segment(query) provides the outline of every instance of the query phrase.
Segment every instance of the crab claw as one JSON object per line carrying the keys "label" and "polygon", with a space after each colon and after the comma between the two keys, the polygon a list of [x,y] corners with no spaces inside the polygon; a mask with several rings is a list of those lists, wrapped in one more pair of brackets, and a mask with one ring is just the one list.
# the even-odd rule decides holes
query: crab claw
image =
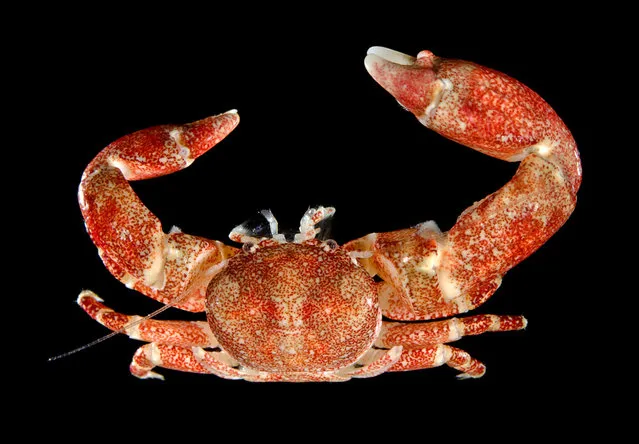
{"label": "crab claw", "polygon": [[421,51],[416,58],[396,51],[381,47],[371,47],[368,51],[364,62],[367,70],[372,77],[386,90],[406,109],[414,114],[417,118],[421,118],[434,108],[439,101],[444,85],[442,81],[437,79],[436,68],[438,60],[430,51]]}

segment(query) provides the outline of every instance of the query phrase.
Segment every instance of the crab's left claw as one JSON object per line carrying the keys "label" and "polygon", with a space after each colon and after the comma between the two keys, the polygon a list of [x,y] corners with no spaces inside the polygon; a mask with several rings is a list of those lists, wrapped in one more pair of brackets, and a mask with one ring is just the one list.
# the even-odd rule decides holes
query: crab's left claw
{"label": "crab's left claw", "polygon": [[365,60],[365,66],[370,75],[386,90],[397,99],[400,104],[419,118],[423,117],[436,106],[446,84],[437,78],[435,70],[438,59],[429,51],[421,51],[416,58],[393,50],[381,47],[371,47],[368,51]]}

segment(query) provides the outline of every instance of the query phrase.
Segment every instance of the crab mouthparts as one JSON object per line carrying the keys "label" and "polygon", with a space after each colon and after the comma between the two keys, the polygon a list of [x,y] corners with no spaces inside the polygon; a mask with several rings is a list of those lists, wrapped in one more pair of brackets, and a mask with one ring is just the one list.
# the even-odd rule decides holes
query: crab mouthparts
{"label": "crab mouthparts", "polygon": [[[256,244],[268,238],[280,243],[284,243],[288,242],[287,238],[284,234],[279,232],[279,224],[270,210],[263,210],[259,212],[260,219],[256,221],[251,219],[235,227],[229,235],[230,239],[234,241],[246,244]],[[321,225],[326,226],[326,221],[330,219],[336,211],[333,207],[326,207],[320,206],[316,208],[309,208],[301,219],[300,223],[299,232],[294,234],[293,239],[294,243],[299,243],[309,240],[315,239],[316,235],[322,231]]]}

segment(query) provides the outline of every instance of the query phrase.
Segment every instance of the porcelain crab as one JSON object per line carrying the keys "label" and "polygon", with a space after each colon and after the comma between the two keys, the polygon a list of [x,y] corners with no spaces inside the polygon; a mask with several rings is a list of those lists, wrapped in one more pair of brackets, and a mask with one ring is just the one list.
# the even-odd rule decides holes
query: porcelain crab
{"label": "porcelain crab", "polygon": [[165,304],[187,311],[206,312],[207,322],[163,321],[118,313],[105,306],[95,292],[83,291],[78,298],[79,305],[93,318],[110,329],[147,342],[135,354],[129,370],[139,378],[161,378],[152,368],[159,367],[253,381],[344,381],[354,377],[372,377],[388,371],[418,370],[446,364],[458,370],[460,378],[483,376],[486,366],[464,351],[448,344],[466,335],[522,329],[527,323],[523,316],[483,315],[456,317],[482,304],[498,289],[503,275],[545,243],[566,221],[574,209],[581,180],[581,166],[576,144],[569,130],[547,103],[529,88],[506,75],[474,63],[437,57],[427,50],[413,57],[386,48],[372,47],[364,60],[369,74],[423,124],[442,135],[492,157],[521,163],[514,177],[505,186],[464,211],[451,229],[443,233],[433,221],[397,231],[371,234],[342,245],[316,239],[320,223],[334,214],[334,208],[311,208],[302,218],[299,231],[292,240],[279,233],[277,221],[270,211],[261,212],[271,232],[264,237],[247,225],[236,226],[229,238],[244,245],[240,249],[174,229],[165,234],[158,219],[142,203],[127,182],[160,176],[183,169],[227,136],[240,122],[236,110],[181,126],[163,125],[128,134],[103,149],[85,169],[79,189],[79,201],[87,230],[108,270],[125,285]]}

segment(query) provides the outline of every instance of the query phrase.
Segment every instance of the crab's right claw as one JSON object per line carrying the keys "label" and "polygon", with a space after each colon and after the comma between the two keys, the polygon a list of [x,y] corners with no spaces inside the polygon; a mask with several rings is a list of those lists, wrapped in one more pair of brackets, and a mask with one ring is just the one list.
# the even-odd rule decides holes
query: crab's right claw
{"label": "crab's right claw", "polygon": [[235,109],[221,114],[183,125],[162,125],[144,129],[122,137],[104,148],[84,170],[78,192],[78,199],[87,230],[108,270],[125,285],[164,303],[175,303],[178,295],[182,298],[176,306],[189,311],[203,311],[207,280],[203,271],[217,264],[222,264],[226,256],[235,254],[237,250],[222,243],[184,234],[175,229],[166,235],[159,220],[140,200],[128,182],[166,175],[186,168],[228,135],[239,124],[239,115]]}

